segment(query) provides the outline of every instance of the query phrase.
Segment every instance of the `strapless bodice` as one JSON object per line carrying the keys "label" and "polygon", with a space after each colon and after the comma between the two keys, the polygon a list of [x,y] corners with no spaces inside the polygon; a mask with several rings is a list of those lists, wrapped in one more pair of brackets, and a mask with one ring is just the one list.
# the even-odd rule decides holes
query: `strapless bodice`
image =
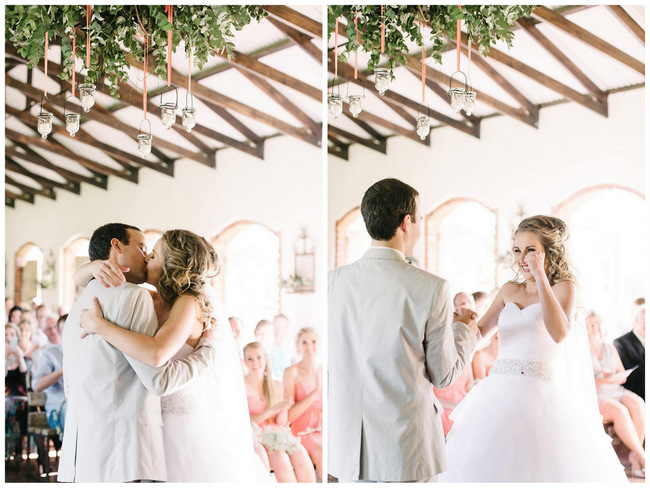
{"label": "strapless bodice", "polygon": [[[163,414],[189,414],[207,410],[208,406],[202,393],[202,385],[200,380],[174,393],[161,397],[161,410]],[[180,349],[170,360],[182,359],[188,356],[194,351],[193,347],[184,342]]]}
{"label": "strapless bodice", "polygon": [[507,302],[500,314],[498,324],[499,337],[498,342],[499,346],[498,359],[510,359],[540,362],[538,363],[552,364],[560,346],[553,341],[543,322],[541,304],[536,303],[521,309],[513,302]]}

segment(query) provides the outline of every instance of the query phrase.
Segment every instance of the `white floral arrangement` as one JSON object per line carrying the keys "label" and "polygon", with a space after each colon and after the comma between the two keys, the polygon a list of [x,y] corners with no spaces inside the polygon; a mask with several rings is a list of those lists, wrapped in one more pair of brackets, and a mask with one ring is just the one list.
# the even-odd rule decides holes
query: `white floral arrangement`
{"label": "white floral arrangement", "polygon": [[292,435],[292,434],[288,426],[281,427],[267,428],[262,434],[260,438],[261,443],[269,452],[281,452],[283,451],[290,455],[296,452],[299,448],[301,444],[300,439]]}

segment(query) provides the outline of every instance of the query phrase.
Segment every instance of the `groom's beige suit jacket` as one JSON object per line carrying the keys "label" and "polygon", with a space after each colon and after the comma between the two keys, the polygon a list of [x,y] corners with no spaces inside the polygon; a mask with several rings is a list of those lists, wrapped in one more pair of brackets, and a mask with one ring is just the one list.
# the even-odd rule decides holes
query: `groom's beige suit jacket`
{"label": "groom's beige suit jacket", "polygon": [[81,339],[80,315],[83,309],[91,309],[93,297],[98,297],[105,318],[116,325],[140,333],[153,336],[158,327],[152,299],[146,289],[127,283],[117,288],[106,288],[93,279],[77,299],[64,326],[63,335],[63,373],[67,411],[58,480],[69,482],[122,482],[138,480],[167,480],[162,431],[163,425],[159,395],[169,394],[185,386],[195,379],[214,362],[214,351],[211,341],[202,339],[194,353],[183,360],[171,361],[159,368],[150,367],[124,354],[96,334]]}
{"label": "groom's beige suit jacket", "polygon": [[328,299],[328,391],[329,473],[341,480],[413,481],[431,478],[446,468],[444,435],[440,418],[442,407],[434,396],[432,385],[441,388],[449,386],[462,371],[477,341],[475,333],[461,321],[453,324],[449,285],[446,281],[407,263],[401,252],[388,248],[372,247],[355,263],[331,271],[329,275]]}

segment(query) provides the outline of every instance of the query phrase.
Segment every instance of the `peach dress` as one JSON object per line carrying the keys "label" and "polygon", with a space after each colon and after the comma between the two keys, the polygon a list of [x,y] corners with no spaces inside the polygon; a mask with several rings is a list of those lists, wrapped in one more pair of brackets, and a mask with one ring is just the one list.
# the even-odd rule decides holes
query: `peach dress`
{"label": "peach dress", "polygon": [[[318,445],[322,446],[322,393],[308,408],[303,414],[291,423],[291,428],[293,435],[299,437],[306,450],[310,455],[314,446]],[[312,392],[315,388],[311,388],[308,392],[304,383],[300,382],[295,382],[295,403],[299,402]]]}

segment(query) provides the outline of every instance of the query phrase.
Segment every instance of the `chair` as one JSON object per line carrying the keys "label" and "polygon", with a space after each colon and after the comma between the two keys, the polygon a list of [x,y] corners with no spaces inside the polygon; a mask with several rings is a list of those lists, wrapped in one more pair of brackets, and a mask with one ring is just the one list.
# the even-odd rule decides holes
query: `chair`
{"label": "chair", "polygon": [[[57,448],[57,457],[59,454],[59,449],[56,445],[58,438],[57,430],[50,427],[47,418],[47,414],[44,409],[47,395],[43,392],[28,392],[28,408],[27,427],[28,447],[29,441],[32,437],[37,446],[39,460],[49,481],[50,466],[49,457],[49,444],[51,440],[55,442],[55,448]],[[26,460],[29,462],[29,455]]]}

